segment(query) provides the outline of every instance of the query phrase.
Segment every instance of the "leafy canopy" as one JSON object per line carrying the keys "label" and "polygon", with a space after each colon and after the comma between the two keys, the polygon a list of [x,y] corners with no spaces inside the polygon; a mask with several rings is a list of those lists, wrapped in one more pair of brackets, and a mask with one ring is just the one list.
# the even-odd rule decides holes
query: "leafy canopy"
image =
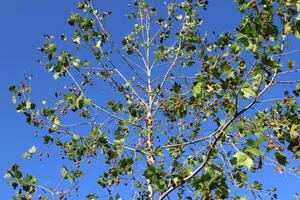
{"label": "leafy canopy", "polygon": [[[105,25],[109,23],[112,11],[97,10],[97,3],[90,0],[83,0],[67,21],[74,34],[56,37],[45,34],[45,42],[39,49],[44,57],[40,62],[53,77],[56,83],[62,86],[55,93],[55,99],[35,103],[32,97],[29,77],[19,85],[10,86],[9,90],[14,94],[12,101],[16,106],[17,112],[24,113],[27,123],[41,129],[44,145],[58,148],[59,155],[53,155],[68,161],[62,161],[61,174],[62,179],[58,185],[47,188],[32,175],[24,176],[17,164],[12,165],[5,176],[17,192],[14,199],[63,199],[75,195],[83,195],[88,199],[119,199],[123,198],[144,199],[164,199],[168,197],[182,199],[246,199],[250,195],[263,200],[264,189],[259,180],[254,181],[247,176],[260,173],[261,168],[267,168],[272,164],[280,174],[286,172],[299,176],[300,140],[299,131],[300,127],[299,84],[299,67],[291,57],[298,52],[289,45],[294,42],[299,43],[300,33],[300,0],[237,0],[233,3],[240,14],[241,21],[235,29],[220,34],[207,32],[202,27],[206,10],[210,9],[208,0],[176,0],[160,2],[135,0],[129,5],[131,12],[127,15],[131,28],[129,32],[110,33]],[[80,194],[81,179],[88,173],[92,173],[98,186],[96,193]],[[38,153],[41,158],[44,154],[34,146],[22,155],[28,160]],[[270,190],[268,194],[276,199],[276,190]],[[114,37],[125,34],[121,42]],[[129,190],[131,194],[121,194]]]}

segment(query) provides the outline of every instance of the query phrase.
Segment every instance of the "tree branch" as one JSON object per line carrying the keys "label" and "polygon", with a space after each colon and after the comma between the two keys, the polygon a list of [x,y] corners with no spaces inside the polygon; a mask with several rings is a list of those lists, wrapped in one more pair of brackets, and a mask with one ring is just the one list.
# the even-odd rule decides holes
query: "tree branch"
{"label": "tree branch", "polygon": [[212,153],[219,140],[222,139],[225,134],[226,129],[233,123],[235,119],[236,119],[240,116],[255,104],[260,97],[269,89],[273,82],[276,76],[276,71],[275,73],[269,84],[256,96],[250,104],[249,104],[243,109],[235,114],[223,127],[219,127],[216,133],[220,132],[220,133],[216,138],[212,144],[211,144],[205,159],[199,167],[194,170],[190,175],[185,178],[184,178],[182,182],[175,186],[172,186],[166,190],[163,194],[160,195],[159,200],[162,200],[171,193],[171,192],[187,182],[199,173],[206,165],[209,161],[212,155]]}

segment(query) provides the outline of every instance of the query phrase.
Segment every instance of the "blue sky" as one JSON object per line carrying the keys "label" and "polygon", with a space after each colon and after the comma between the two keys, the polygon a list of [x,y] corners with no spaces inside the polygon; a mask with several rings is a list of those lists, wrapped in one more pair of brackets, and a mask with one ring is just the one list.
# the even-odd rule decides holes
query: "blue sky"
{"label": "blue sky", "polygon": [[[44,162],[40,162],[36,159],[25,161],[21,158],[21,154],[33,145],[41,141],[34,136],[35,129],[26,124],[23,115],[15,113],[15,107],[11,102],[11,95],[8,91],[8,87],[13,84],[20,82],[23,78],[25,74],[33,74],[34,78],[33,86],[34,94],[38,98],[51,99],[53,94],[48,91],[55,89],[56,84],[51,75],[49,74],[36,62],[41,56],[36,48],[43,43],[43,34],[48,33],[53,35],[57,35],[68,32],[69,27],[66,21],[72,11],[76,6],[76,1],[48,0],[29,0],[25,1],[15,0],[1,1],[0,12],[1,25],[0,38],[0,67],[2,74],[0,81],[0,108],[2,115],[0,122],[1,123],[0,146],[0,199],[9,199],[13,193],[11,189],[2,178],[7,168],[14,163],[20,163],[24,171],[28,171],[38,176],[42,183],[53,182],[58,182],[60,166],[56,159],[50,157],[49,161]],[[219,32],[228,30],[238,22],[238,17],[231,3],[225,4],[214,1],[211,7],[213,10],[207,13],[207,19],[203,25],[211,30],[215,29]],[[268,185],[276,184],[278,187],[280,199],[292,199],[291,194],[297,190],[297,184],[299,187],[299,179],[287,174],[279,175],[272,167],[264,173],[261,173],[262,179]],[[108,0],[102,0],[99,5],[105,5],[113,10],[113,14],[115,15],[109,27],[112,32],[119,32],[127,29],[126,22],[124,15],[124,7],[125,9],[128,1],[122,1],[122,3],[114,3]],[[95,189],[95,186],[85,188],[87,193],[89,188]],[[36,145],[44,150],[42,145]]]}

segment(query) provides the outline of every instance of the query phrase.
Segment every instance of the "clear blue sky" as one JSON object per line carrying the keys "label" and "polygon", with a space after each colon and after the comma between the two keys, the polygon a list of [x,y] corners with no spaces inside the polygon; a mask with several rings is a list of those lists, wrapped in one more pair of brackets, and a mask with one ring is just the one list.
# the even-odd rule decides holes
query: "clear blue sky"
{"label": "clear blue sky", "polygon": [[[54,158],[50,158],[49,161],[41,162],[35,159],[29,161],[25,161],[21,158],[21,154],[34,144],[40,144],[40,139],[34,137],[34,129],[25,123],[24,116],[15,112],[15,107],[11,102],[11,95],[8,91],[9,86],[18,82],[23,79],[23,74],[33,74],[34,78],[33,87],[35,98],[51,99],[53,94],[48,91],[55,88],[56,84],[50,75],[35,61],[41,57],[36,48],[44,42],[42,36],[45,32],[56,36],[69,31],[66,21],[72,11],[76,6],[76,1],[48,0],[29,0],[25,1],[19,0],[11,0],[7,1],[1,1],[0,12],[1,25],[0,38],[0,67],[2,76],[0,80],[0,104],[1,116],[0,153],[1,157],[0,162],[0,200],[10,199],[13,192],[2,177],[9,166],[14,163],[20,163],[24,171],[29,171],[40,179],[42,184],[48,183],[57,183],[60,175],[60,165]],[[214,9],[208,13],[208,17],[204,26],[211,30],[215,29],[219,32],[228,30],[239,21],[230,0],[228,4],[215,2],[210,6]],[[270,167],[265,173],[256,174],[267,178],[262,177],[263,181],[270,186],[274,184],[278,186],[280,199],[292,199],[291,194],[299,189],[300,180],[290,175],[276,173],[274,169]],[[129,1],[115,1],[103,0],[99,2],[111,8],[115,17],[109,26],[110,30],[117,33],[126,30],[126,21],[124,15],[124,9]],[[86,193],[90,188],[95,189],[94,185],[83,189]],[[42,145],[36,145],[44,150]]]}

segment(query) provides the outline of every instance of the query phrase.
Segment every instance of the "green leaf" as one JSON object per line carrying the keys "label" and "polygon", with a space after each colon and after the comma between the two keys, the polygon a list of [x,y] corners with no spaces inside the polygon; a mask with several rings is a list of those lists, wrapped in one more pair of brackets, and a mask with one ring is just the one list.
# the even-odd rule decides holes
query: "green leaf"
{"label": "green leaf", "polygon": [[247,86],[249,87],[244,87],[240,90],[243,92],[243,97],[247,99],[251,97],[257,96],[256,95],[256,93],[251,87]]}
{"label": "green leaf", "polygon": [[76,58],[75,58],[72,63],[73,63],[73,65],[74,67],[78,67],[80,64],[80,59]]}
{"label": "green leaf", "polygon": [[239,183],[243,184],[243,185],[248,183],[248,178],[247,173],[246,173],[242,171],[238,172],[236,175],[236,179],[237,179]]}
{"label": "green leaf", "polygon": [[8,171],[4,176],[5,179],[10,178],[11,178],[11,175]]}
{"label": "green leaf", "polygon": [[247,2],[249,3],[245,3],[240,7],[240,11],[243,12],[251,5],[252,1]]}
{"label": "green leaf", "polygon": [[254,142],[256,146],[258,146],[262,144],[267,138],[267,135],[266,134],[264,135],[263,136],[259,138]]}
{"label": "green leaf", "polygon": [[262,184],[257,181],[254,181],[250,186],[250,188],[257,189],[258,190],[262,190]]}
{"label": "green leaf", "polygon": [[24,152],[22,155],[23,158],[27,160],[31,158],[36,151],[37,150],[35,146],[32,146],[32,147],[28,149],[28,152]]}
{"label": "green leaf", "polygon": [[240,49],[239,45],[236,43],[234,43],[231,47],[232,51],[234,54],[238,54],[238,53]]}
{"label": "green leaf", "polygon": [[293,124],[291,127],[290,131],[290,135],[292,138],[296,137],[298,132],[297,131],[297,130],[299,126],[300,125]]}
{"label": "green leaf", "polygon": [[295,25],[295,32],[294,33],[295,37],[300,38],[300,18],[299,20],[300,16],[300,14],[297,18],[297,21]]}
{"label": "green leaf", "polygon": [[31,156],[28,152],[24,152],[22,155],[23,159],[27,160],[31,158]]}
{"label": "green leaf", "polygon": [[12,103],[15,104],[16,104],[17,100],[16,102],[16,97],[14,96],[12,96]]}
{"label": "green leaf", "polygon": [[98,196],[94,194],[89,194],[85,197],[89,200],[94,200],[99,199],[99,196]]}
{"label": "green leaf", "polygon": [[200,82],[195,86],[194,87],[192,90],[193,96],[197,96],[201,94],[202,90],[202,86],[203,84],[204,83]]}
{"label": "green leaf", "polygon": [[33,146],[27,151],[31,154],[34,154],[36,151],[37,150],[35,146]]}
{"label": "green leaf", "polygon": [[73,134],[73,138],[75,141],[79,141],[80,137],[81,136],[77,134]]}
{"label": "green leaf", "polygon": [[298,92],[300,92],[300,84],[299,82],[296,86],[295,90]]}
{"label": "green leaf", "polygon": [[252,159],[246,154],[243,152],[239,151],[237,152],[236,152],[234,156],[237,160],[237,166],[245,166],[249,169],[251,169],[254,165],[254,163]]}
{"label": "green leaf", "polygon": [[58,73],[54,73],[53,77],[55,80],[59,78],[60,76],[60,74]]}
{"label": "green leaf", "polygon": [[235,197],[234,200],[246,200],[248,199],[244,196],[240,196],[242,197]]}
{"label": "green leaf", "polygon": [[59,116],[56,116],[54,117],[53,128],[58,128],[56,127],[60,126],[60,121]]}
{"label": "green leaf", "polygon": [[85,106],[88,106],[92,104],[92,100],[89,98],[85,98],[84,101]]}
{"label": "green leaf", "polygon": [[74,175],[70,173],[69,172],[66,178],[68,178],[71,184],[73,184],[74,180]]}
{"label": "green leaf", "polygon": [[289,34],[292,30],[292,23],[291,22],[287,22],[284,26],[284,32],[285,34]]}
{"label": "green leaf", "polygon": [[74,176],[78,178],[78,177],[82,176],[83,172],[81,170],[77,170],[73,172]]}
{"label": "green leaf", "polygon": [[300,1],[298,0],[296,3],[297,12],[300,12]]}
{"label": "green leaf", "polygon": [[101,41],[97,41],[96,45],[95,46],[96,48],[101,49],[102,45],[102,42]]}
{"label": "green leaf", "polygon": [[134,162],[132,158],[128,157],[125,158],[119,161],[121,162],[118,163],[118,167],[123,170],[127,173],[129,173],[129,175],[132,171],[132,166]]}
{"label": "green leaf", "polygon": [[64,165],[61,169],[61,173],[62,177],[66,179],[68,177],[68,173],[69,173],[66,167]]}
{"label": "green leaf", "polygon": [[275,152],[275,155],[274,153],[276,160],[277,158],[277,160],[279,164],[284,166],[288,163],[285,155],[281,154],[282,153]]}
{"label": "green leaf", "polygon": [[122,200],[122,199],[118,193],[115,198],[117,200]]}
{"label": "green leaf", "polygon": [[9,87],[9,91],[12,92],[17,92],[17,86],[15,85],[13,85]]}
{"label": "green leaf", "polygon": [[82,43],[80,41],[80,37],[75,37],[72,39],[73,43],[80,45],[78,44]]}
{"label": "green leaf", "polygon": [[182,20],[183,18],[183,16],[181,15],[179,15],[177,16],[176,17],[177,20]]}
{"label": "green leaf", "polygon": [[255,156],[262,155],[263,153],[261,150],[256,147],[250,147],[245,150],[245,151]]}

